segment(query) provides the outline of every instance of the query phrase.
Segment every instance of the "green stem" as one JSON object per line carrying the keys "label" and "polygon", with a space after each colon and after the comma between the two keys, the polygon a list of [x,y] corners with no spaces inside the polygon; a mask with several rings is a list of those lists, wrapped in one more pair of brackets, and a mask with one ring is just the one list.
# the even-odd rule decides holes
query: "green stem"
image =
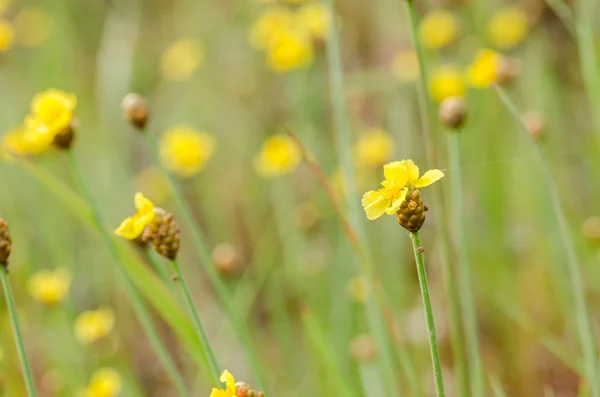
{"label": "green stem", "polygon": [[432,309],[425,265],[420,239],[419,232],[409,234],[412,240],[414,253],[425,314],[426,324],[427,328],[432,362],[436,389],[436,397],[445,397],[440,356],[438,346]]}
{"label": "green stem", "polygon": [[[463,336],[461,326],[461,304],[454,272],[451,266],[452,260],[452,248],[447,221],[444,212],[444,203],[440,186],[432,189],[434,206],[441,214],[438,219],[442,250],[442,268],[445,290],[450,308],[450,334],[454,367],[457,378],[457,395],[464,397],[469,397],[468,376],[466,368],[466,361]],[[418,37],[418,21],[415,7],[412,0],[407,0],[405,3],[409,20],[412,40],[419,62],[420,77],[417,89],[423,137],[429,168],[435,168],[436,160],[435,144],[431,131],[431,124],[435,118],[431,102],[428,97],[427,88],[428,77],[423,50]]]}
{"label": "green stem", "polygon": [[137,316],[141,326],[145,332],[154,351],[163,365],[167,374],[176,388],[180,396],[189,396],[185,386],[185,382],[175,365],[170,357],[169,353],[161,341],[158,333],[153,324],[149,314],[141,298],[138,294],[131,280],[120,263],[121,259],[115,242],[106,230],[103,224],[98,206],[87,186],[79,164],[73,151],[69,149],[68,154],[71,167],[75,176],[78,187],[91,210],[94,224],[108,248],[113,258],[119,264],[117,267],[117,275],[131,304],[133,309]]}
{"label": "green stem", "polygon": [[205,353],[205,358],[210,370],[211,374],[216,385],[220,385],[220,375],[219,366],[216,359],[200,317],[198,310],[194,302],[188,285],[182,273],[177,260],[171,260],[178,281],[182,287],[182,288],[189,311],[192,316],[197,335]]}
{"label": "green stem", "polygon": [[8,275],[7,264],[0,263],[0,278],[3,287],[15,341],[23,375],[25,381],[27,392],[29,397],[34,397],[37,395],[31,369],[26,354],[25,348],[17,314],[16,307]]}
{"label": "green stem", "polygon": [[577,327],[585,363],[585,370],[592,397],[600,397],[600,377],[598,376],[597,349],[593,334],[593,330],[589,318],[582,275],[578,261],[573,240],[564,211],[561,204],[557,188],[552,177],[551,171],[540,148],[533,139],[522,119],[515,105],[507,94],[499,86],[493,86],[502,101],[530,141],[536,154],[544,179],[557,222],[560,235],[564,246],[567,263],[567,270],[570,280],[575,302],[575,313],[577,320]]}
{"label": "green stem", "polygon": [[164,167],[160,161],[158,154],[158,147],[155,136],[146,131],[144,134],[148,146],[157,164],[168,179],[176,205],[191,235],[193,243],[215,292],[230,320],[232,325],[246,350],[247,356],[254,375],[257,388],[267,390],[264,373],[253,346],[251,337],[242,319],[235,309],[234,303],[230,294],[227,288],[221,279],[215,266],[213,265],[210,253],[206,246],[201,232],[195,220],[191,209],[188,203],[184,200],[183,195],[173,177]]}
{"label": "green stem", "polygon": [[461,131],[449,131],[448,144],[449,152],[448,156],[451,170],[451,193],[454,221],[456,228],[459,263],[459,279],[463,318],[465,324],[465,328],[471,386],[471,395],[475,397],[483,397],[485,381],[482,366],[479,350],[475,300],[473,294],[473,288],[471,280],[471,270],[468,255],[465,233],[461,172],[460,147],[460,137]]}

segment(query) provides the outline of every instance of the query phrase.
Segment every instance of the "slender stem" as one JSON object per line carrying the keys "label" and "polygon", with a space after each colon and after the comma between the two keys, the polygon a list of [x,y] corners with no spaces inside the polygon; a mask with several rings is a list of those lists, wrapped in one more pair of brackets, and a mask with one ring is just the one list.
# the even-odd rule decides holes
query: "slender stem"
{"label": "slender stem", "polygon": [[23,375],[25,381],[27,392],[29,397],[33,397],[37,396],[32,373],[26,353],[15,304],[11,286],[8,277],[8,272],[5,264],[0,264],[0,277],[6,300],[15,341]]}
{"label": "slender stem", "polygon": [[185,278],[184,278],[178,263],[176,260],[171,260],[178,281],[182,288],[188,308],[192,316],[194,325],[201,344],[204,347],[205,357],[210,369],[211,375],[216,385],[220,384],[219,376],[220,378],[219,366],[216,359],[200,317],[199,312],[193,300],[189,287]]}
{"label": "slender stem", "polygon": [[148,312],[141,298],[135,288],[130,278],[120,264],[121,259],[115,242],[109,234],[103,224],[98,206],[87,186],[79,164],[73,151],[69,149],[68,154],[71,167],[75,176],[78,187],[91,210],[94,224],[109,250],[113,258],[119,264],[117,267],[117,275],[131,304],[133,309],[137,316],[141,326],[145,332],[154,351],[163,365],[167,374],[173,383],[177,391],[180,396],[190,396],[186,390],[185,381],[178,371],[167,350],[161,341],[158,332],[155,328]]}
{"label": "slender stem", "polygon": [[448,136],[449,160],[451,172],[451,193],[454,221],[456,229],[459,261],[459,279],[463,318],[466,336],[471,387],[471,397],[483,397],[485,382],[479,350],[475,300],[473,294],[473,288],[471,280],[471,271],[465,234],[464,217],[460,163],[460,137],[461,131],[449,131]]}
{"label": "slender stem", "polygon": [[529,138],[537,157],[544,179],[557,222],[567,261],[567,271],[569,276],[574,297],[575,313],[577,320],[577,327],[585,363],[585,371],[587,375],[587,380],[590,385],[591,396],[600,397],[600,379],[598,375],[597,348],[593,334],[593,329],[589,317],[582,274],[580,268],[571,232],[569,228],[566,216],[561,204],[559,195],[549,167],[540,148],[532,138],[515,105],[507,94],[499,86],[494,86],[496,92],[510,113],[516,120],[524,134]]}
{"label": "slender stem", "polygon": [[423,253],[423,249],[421,245],[419,233],[410,233],[413,245],[414,254],[417,268],[418,276],[422,297],[424,308],[432,362],[436,389],[436,397],[445,397],[440,357],[437,340],[428,284]]}
{"label": "slender stem", "polygon": [[[450,308],[450,333],[454,368],[458,378],[457,395],[465,397],[470,396],[468,385],[468,374],[466,368],[466,361],[463,336],[461,326],[461,311],[460,298],[452,264],[452,247],[447,220],[445,214],[441,186],[432,188],[434,207],[440,210],[441,215],[438,219],[442,251],[442,268],[445,290]],[[434,114],[431,102],[428,97],[427,90],[428,75],[423,50],[418,37],[418,22],[413,0],[407,0],[405,3],[409,20],[413,45],[418,56],[420,75],[417,89],[423,137],[428,164],[430,168],[434,168],[437,163],[435,145],[431,131],[434,120]]]}
{"label": "slender stem", "polygon": [[250,334],[241,317],[235,309],[234,302],[227,288],[221,279],[215,266],[213,265],[210,253],[206,246],[201,232],[195,220],[191,209],[188,203],[184,200],[183,195],[172,175],[163,166],[158,156],[158,147],[155,136],[146,131],[144,134],[149,149],[157,164],[167,178],[169,182],[177,208],[182,215],[202,264],[215,291],[237,334],[245,348],[255,378],[255,382],[258,388],[266,391],[267,387],[262,367],[255,352]]}

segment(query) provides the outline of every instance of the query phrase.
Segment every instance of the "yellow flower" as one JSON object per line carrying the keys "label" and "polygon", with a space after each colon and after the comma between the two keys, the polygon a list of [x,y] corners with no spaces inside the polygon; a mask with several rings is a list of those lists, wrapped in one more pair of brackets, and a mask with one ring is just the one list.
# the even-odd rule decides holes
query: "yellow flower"
{"label": "yellow flower", "polygon": [[257,48],[262,49],[267,48],[273,39],[282,31],[288,31],[294,28],[296,21],[294,13],[287,8],[279,6],[274,6],[268,8],[255,22],[251,28],[250,35],[250,42]]}
{"label": "yellow flower", "polygon": [[2,139],[2,146],[11,154],[17,156],[34,155],[43,152],[47,147],[47,141],[38,139],[38,134],[34,131],[29,130],[23,127],[22,125],[11,130],[4,135]]}
{"label": "yellow flower", "polygon": [[486,88],[496,81],[498,76],[498,72],[502,61],[502,56],[498,53],[489,49],[482,49],[477,54],[474,61],[467,69],[467,78],[469,85],[475,88]]}
{"label": "yellow flower", "polygon": [[191,128],[184,126],[175,126],[170,129],[161,137],[160,146],[160,158],[165,167],[174,173],[182,177],[192,177],[205,168],[207,162],[211,157],[215,149],[215,142],[213,137],[204,132],[199,132]]}
{"label": "yellow flower", "polygon": [[122,380],[120,374],[115,369],[109,368],[101,368],[94,373],[87,388],[81,393],[81,397],[116,397],[122,392]]}
{"label": "yellow flower", "polygon": [[116,235],[132,240],[141,235],[145,228],[147,226],[154,220],[155,216],[154,208],[155,209],[154,204],[141,193],[139,192],[134,195],[134,203],[137,210],[137,213],[132,216],[125,219],[115,231]]}
{"label": "yellow flower", "polygon": [[412,160],[408,159],[389,163],[384,166],[384,173],[385,179],[381,184],[383,187],[376,191],[369,191],[364,194],[362,200],[362,204],[368,219],[373,220],[378,218],[384,214],[393,215],[397,212],[405,198],[407,191],[406,186],[411,185],[417,188],[425,187],[440,179],[444,176],[443,172],[437,169],[430,170],[420,177],[419,169]]}
{"label": "yellow flower", "polygon": [[32,275],[28,282],[28,288],[31,295],[34,299],[47,305],[53,305],[62,301],[67,294],[69,290],[72,278],[70,273],[66,268],[61,268],[54,271],[46,270],[39,271]]}
{"label": "yellow flower", "polygon": [[356,165],[360,167],[365,166],[367,167],[380,166],[389,160],[394,148],[394,142],[390,134],[379,128],[372,128],[357,141],[354,151]]}
{"label": "yellow flower", "polygon": [[81,313],[76,320],[74,330],[76,339],[81,343],[88,345],[108,335],[114,327],[115,319],[113,311],[106,309],[97,309],[99,310],[88,311]]}
{"label": "yellow flower", "polygon": [[276,135],[267,139],[263,144],[261,151],[254,162],[256,171],[263,177],[274,177],[293,172],[301,160],[301,153],[291,139],[284,135]]}
{"label": "yellow flower", "polygon": [[327,8],[322,3],[312,2],[302,5],[296,12],[297,24],[299,28],[305,30],[315,39],[323,39],[327,36],[330,25],[330,15]]}
{"label": "yellow flower", "polygon": [[0,53],[6,52],[12,48],[14,44],[15,38],[15,33],[13,25],[9,22],[0,18]]}
{"label": "yellow flower", "polygon": [[305,68],[311,64],[313,59],[313,45],[308,34],[298,29],[282,31],[276,34],[270,42],[267,49],[267,64],[270,69],[275,72],[282,73],[297,69]]}
{"label": "yellow flower", "polygon": [[43,9],[31,7],[22,10],[18,13],[14,20],[17,41],[21,44],[28,47],[35,47],[41,45],[50,35],[52,28],[52,18]]}
{"label": "yellow flower", "polygon": [[527,35],[529,27],[527,17],[523,10],[517,7],[504,7],[496,12],[492,17],[487,26],[487,35],[492,44],[497,47],[506,50],[513,48],[524,40]]}
{"label": "yellow flower", "polygon": [[68,128],[73,118],[73,113],[77,103],[76,97],[72,94],[68,94],[62,91],[54,89],[51,89],[35,95],[31,103],[30,115],[26,117],[24,125],[27,140],[29,141],[41,151],[45,150],[53,141],[56,136],[67,128]]}
{"label": "yellow flower", "polygon": [[177,40],[170,44],[163,53],[161,57],[161,67],[165,78],[174,81],[183,81],[189,79],[203,61],[204,55],[204,50],[201,42],[194,38],[189,37],[185,37]]}
{"label": "yellow flower", "polygon": [[391,70],[393,75],[401,82],[414,82],[419,78],[420,74],[419,64],[417,52],[411,49],[403,51],[397,54],[393,61]]}
{"label": "yellow flower", "polygon": [[236,382],[234,377],[228,370],[224,370],[220,378],[220,382],[225,383],[226,389],[221,389],[213,388],[210,397],[235,397],[237,392]]}
{"label": "yellow flower", "polygon": [[424,47],[434,50],[444,47],[452,43],[456,38],[458,34],[458,24],[454,15],[448,11],[442,10],[437,10],[426,15],[419,25],[418,32],[419,37]]}
{"label": "yellow flower", "polygon": [[461,97],[465,96],[466,88],[462,72],[457,67],[450,65],[443,65],[433,70],[429,79],[429,88],[431,96],[436,102],[441,103],[445,98],[456,96]]}

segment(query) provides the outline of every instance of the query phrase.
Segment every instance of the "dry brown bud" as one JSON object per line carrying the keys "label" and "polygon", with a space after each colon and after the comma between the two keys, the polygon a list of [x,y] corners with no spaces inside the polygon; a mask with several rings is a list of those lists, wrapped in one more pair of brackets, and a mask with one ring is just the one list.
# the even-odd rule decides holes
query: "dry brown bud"
{"label": "dry brown bud", "polygon": [[121,105],[126,119],[136,128],[140,130],[144,130],[149,118],[150,112],[148,104],[145,98],[136,93],[128,93],[123,99]]}
{"label": "dry brown bud", "polygon": [[213,249],[212,254],[213,263],[214,263],[220,273],[230,275],[235,273],[239,270],[240,266],[239,260],[239,256],[236,249],[232,244],[228,243],[220,243]]}
{"label": "dry brown bud", "polygon": [[12,247],[12,243],[7,223],[0,216],[0,265],[7,269],[8,263],[8,259],[10,255]]}
{"label": "dry brown bud", "polygon": [[467,107],[464,98],[455,96],[447,98],[441,102],[438,111],[438,116],[441,123],[445,126],[452,129],[458,129],[462,127],[467,118]]}
{"label": "dry brown bud", "polygon": [[498,85],[504,85],[508,84],[514,80],[521,72],[522,68],[522,62],[519,58],[506,56],[501,59],[496,75],[496,81]]}
{"label": "dry brown bud", "polygon": [[371,336],[367,334],[363,334],[355,337],[351,340],[349,348],[351,356],[353,359],[359,362],[371,361],[375,357],[376,351],[374,342]]}

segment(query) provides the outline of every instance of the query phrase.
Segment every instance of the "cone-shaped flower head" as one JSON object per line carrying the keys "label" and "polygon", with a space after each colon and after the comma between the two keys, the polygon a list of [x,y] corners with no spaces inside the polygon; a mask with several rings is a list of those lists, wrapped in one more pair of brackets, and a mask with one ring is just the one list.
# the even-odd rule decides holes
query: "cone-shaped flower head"
{"label": "cone-shaped flower head", "polygon": [[115,231],[116,235],[132,240],[141,235],[144,230],[155,218],[155,205],[141,193],[137,192],[134,197],[134,202],[138,212],[132,216],[125,219]]}
{"label": "cone-shaped flower head", "polygon": [[161,209],[156,209],[156,216],[150,224],[146,228],[142,236],[144,241],[152,243],[153,246],[160,255],[173,261],[177,256],[180,246],[180,232],[174,219],[174,215]]}
{"label": "cone-shaped flower head", "polygon": [[381,183],[383,187],[376,191],[369,191],[364,194],[362,200],[362,204],[365,210],[368,219],[373,220],[378,218],[385,213],[392,215],[397,213],[406,197],[408,187],[412,187],[419,188],[427,186],[442,178],[444,175],[442,171],[436,169],[430,170],[421,176],[419,169],[413,161],[409,159],[389,163],[384,166],[384,172],[385,180]]}
{"label": "cone-shaped flower head", "polygon": [[8,257],[10,256],[12,245],[11,239],[7,224],[4,219],[0,218],[0,266],[7,267]]}
{"label": "cone-shaped flower head", "polygon": [[424,223],[426,217],[425,213],[426,209],[422,201],[420,193],[418,189],[411,185],[408,189],[405,199],[402,203],[397,213],[397,219],[399,224],[409,231],[414,233],[419,231]]}

